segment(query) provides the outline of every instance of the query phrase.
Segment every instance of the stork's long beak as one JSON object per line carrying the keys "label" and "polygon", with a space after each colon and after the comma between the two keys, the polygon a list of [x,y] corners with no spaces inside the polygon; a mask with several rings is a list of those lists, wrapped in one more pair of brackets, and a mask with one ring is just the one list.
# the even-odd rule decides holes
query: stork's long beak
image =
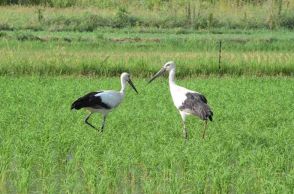
{"label": "stork's long beak", "polygon": [[138,94],[138,92],[136,88],[130,78],[128,81],[128,82],[137,94]]}
{"label": "stork's long beak", "polygon": [[148,84],[152,82],[153,80],[165,73],[166,69],[165,68],[161,68],[160,71],[157,72],[148,82]]}

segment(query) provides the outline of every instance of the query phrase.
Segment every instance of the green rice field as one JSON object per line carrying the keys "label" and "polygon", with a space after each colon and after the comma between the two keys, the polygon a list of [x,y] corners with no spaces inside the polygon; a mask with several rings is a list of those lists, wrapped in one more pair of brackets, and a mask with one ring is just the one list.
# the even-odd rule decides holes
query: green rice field
{"label": "green rice field", "polygon": [[[139,92],[139,96],[128,87],[126,98],[118,109],[109,114],[104,133],[99,133],[83,123],[86,111],[70,112],[70,104],[78,97],[87,92],[105,88],[120,89],[119,78],[93,77],[55,77],[23,76],[19,77],[1,76],[0,81],[1,94],[0,115],[1,130],[0,137],[0,167],[1,171],[0,188],[1,193],[155,193],[219,193],[289,193],[293,192],[294,173],[293,169],[294,152],[293,148],[294,104],[294,78],[280,77],[198,77],[178,80],[178,84],[201,92],[206,95],[215,114],[214,121],[209,123],[206,140],[201,138],[203,123],[198,119],[189,117],[187,124],[190,132],[190,139],[186,143],[182,136],[181,122],[180,117],[172,103],[166,79],[160,79],[149,85],[145,79],[132,78]],[[91,118],[91,122],[98,126],[101,122],[101,116],[97,114]]]}

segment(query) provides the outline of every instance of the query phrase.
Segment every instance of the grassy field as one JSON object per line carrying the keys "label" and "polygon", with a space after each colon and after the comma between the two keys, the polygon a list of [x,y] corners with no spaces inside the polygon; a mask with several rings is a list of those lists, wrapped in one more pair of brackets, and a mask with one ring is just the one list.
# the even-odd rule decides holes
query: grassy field
{"label": "grassy field", "polygon": [[[168,88],[167,80],[160,79],[147,86],[146,80],[135,78],[133,80],[140,94],[136,95],[129,87],[125,100],[120,107],[108,116],[105,133],[99,134],[82,122],[86,111],[70,112],[70,105],[73,100],[87,92],[106,88],[120,89],[119,78],[75,77],[55,77],[23,76],[19,77],[1,76],[0,81],[1,94],[0,115],[0,193],[104,193],[218,193],[293,193],[294,178],[294,135],[293,128],[294,124],[293,103],[294,79],[289,77],[224,77],[220,78],[212,76],[178,80],[179,84],[201,92],[206,95],[215,114],[213,122],[209,123],[206,140],[202,140],[201,135],[203,123],[194,118],[188,118],[191,139],[187,142],[183,141],[180,117],[172,104]],[[92,118],[92,123],[99,126],[102,118],[97,115]]]}
{"label": "grassy field", "polygon": [[[29,31],[3,31],[0,37],[0,55],[1,59],[0,70],[1,75],[81,75],[90,75],[117,76],[123,71],[131,71],[135,76],[146,77],[155,72],[165,61],[174,60],[179,65],[178,76],[185,77],[200,75],[213,75],[217,74],[240,75],[285,75],[292,76],[294,72],[294,33],[290,31],[231,31],[197,32],[178,33],[174,30],[161,30],[149,29],[144,32],[139,29],[124,29],[118,30],[104,29],[98,31],[85,33],[77,32],[49,32],[43,31],[39,32]],[[221,70],[218,66],[218,52],[220,39],[222,42],[222,49]]]}

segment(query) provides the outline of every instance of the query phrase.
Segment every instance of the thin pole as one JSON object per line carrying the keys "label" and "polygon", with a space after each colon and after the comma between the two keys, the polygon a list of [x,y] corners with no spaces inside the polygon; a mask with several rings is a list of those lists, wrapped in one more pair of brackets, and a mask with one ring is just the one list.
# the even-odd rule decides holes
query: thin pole
{"label": "thin pole", "polygon": [[221,68],[221,58],[222,46],[222,42],[220,39],[219,44],[219,59],[218,64],[219,66],[218,67],[220,72]]}

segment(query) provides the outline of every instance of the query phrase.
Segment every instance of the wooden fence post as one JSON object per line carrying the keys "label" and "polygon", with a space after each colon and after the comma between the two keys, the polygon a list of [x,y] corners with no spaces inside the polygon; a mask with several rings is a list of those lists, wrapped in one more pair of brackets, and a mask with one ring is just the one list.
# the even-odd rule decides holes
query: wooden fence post
{"label": "wooden fence post", "polygon": [[222,40],[220,40],[219,43],[219,55],[218,66],[219,72],[221,69],[221,59],[222,45]]}

